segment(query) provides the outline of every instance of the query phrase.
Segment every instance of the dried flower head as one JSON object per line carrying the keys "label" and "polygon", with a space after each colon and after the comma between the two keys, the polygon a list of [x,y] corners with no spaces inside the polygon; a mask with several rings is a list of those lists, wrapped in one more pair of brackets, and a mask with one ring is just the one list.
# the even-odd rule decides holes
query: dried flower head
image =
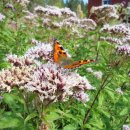
{"label": "dried flower head", "polygon": [[117,10],[115,5],[102,5],[104,6],[93,7],[91,8],[90,13],[91,18],[95,20],[97,22],[95,23],[102,24],[107,23],[113,19],[118,19],[119,17]]}

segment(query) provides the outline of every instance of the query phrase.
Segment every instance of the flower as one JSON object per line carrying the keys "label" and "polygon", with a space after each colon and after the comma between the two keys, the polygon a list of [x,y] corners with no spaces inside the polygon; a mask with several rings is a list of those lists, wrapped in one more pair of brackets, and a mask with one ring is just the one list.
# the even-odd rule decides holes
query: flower
{"label": "flower", "polygon": [[116,8],[116,5],[102,5],[104,6],[93,7],[91,8],[90,13],[91,18],[95,20],[93,21],[96,21],[96,23],[101,24],[107,23],[111,20],[114,19],[118,19],[119,17],[118,12]]}
{"label": "flower", "polygon": [[15,86],[19,86],[20,90],[22,87],[23,86],[28,82],[29,82],[30,78],[29,78],[31,74],[32,74],[35,69],[35,67],[33,66],[19,66],[21,67],[12,66],[12,67],[5,70],[3,68],[2,71],[0,73],[0,85],[1,89],[5,90],[10,92],[13,87]]}
{"label": "flower", "polygon": [[105,25],[101,28],[100,32],[105,32],[110,36],[103,37],[105,36],[100,37],[101,40],[107,41],[113,44],[117,45],[121,45],[126,44],[130,42],[130,32],[128,28],[123,24],[120,24],[111,26],[107,24]]}
{"label": "flower", "polygon": [[53,16],[60,17],[61,15],[60,9],[56,7],[47,6],[46,8],[41,6],[36,6],[38,7],[34,7],[36,8],[34,9],[36,13],[41,14],[44,16]]}
{"label": "flower", "polygon": [[2,20],[6,18],[5,17],[4,15],[0,13],[0,21],[4,21]]}
{"label": "flower", "polygon": [[117,48],[117,52],[120,52],[118,53],[126,55],[130,56],[130,47],[127,43],[126,45],[118,46]]}
{"label": "flower", "polygon": [[75,97],[76,99],[84,103],[88,101],[89,101],[89,96],[85,93],[82,91],[77,93],[76,92]]}
{"label": "flower", "polygon": [[121,88],[117,88],[116,91],[118,94],[123,95],[123,90],[122,92]]}
{"label": "flower", "polygon": [[[87,102],[89,99],[88,95],[85,93],[87,89],[88,90],[94,89],[94,88],[85,77],[81,77],[78,73],[74,72],[71,72],[66,69],[62,68],[61,66],[54,63],[52,59],[52,44],[48,43],[43,43],[32,38],[32,42],[37,46],[32,47],[26,51],[24,55],[23,56],[11,55],[7,55],[7,61],[12,64],[10,68],[4,69],[0,72],[0,88],[3,90],[9,91],[10,92],[14,86],[15,86],[26,91],[31,92],[37,93],[38,96],[42,102],[46,105],[53,102],[61,101],[65,101],[72,97],[78,100],[83,102]],[[40,59],[42,57],[43,61]],[[47,62],[42,62],[45,61]]]}
{"label": "flower", "polygon": [[127,125],[123,125],[123,130],[130,130],[130,127]]}
{"label": "flower", "polygon": [[43,60],[47,60],[52,61],[52,53],[53,49],[52,44],[43,43],[34,39],[32,39],[32,41],[35,45],[36,43],[36,46],[32,47],[29,49],[28,50],[25,54],[25,57],[29,57],[30,59],[30,57],[34,59],[42,58]]}
{"label": "flower", "polygon": [[101,71],[97,71],[93,72],[93,75],[98,79],[102,79],[102,75],[103,75]]}
{"label": "flower", "polygon": [[14,11],[15,10],[13,5],[9,3],[8,2],[5,6],[5,7],[13,10]]}
{"label": "flower", "polygon": [[[47,6],[45,7],[41,6],[37,6],[36,8],[35,6],[34,12],[39,15],[39,17],[43,22],[43,26],[47,27],[49,29],[62,29],[64,28],[68,30],[76,30],[77,28],[77,31],[71,31],[71,34],[76,35],[79,37],[83,37],[87,31],[88,32],[89,30],[93,30],[95,29],[97,25],[96,22],[91,19],[81,19],[77,17],[76,13],[72,11],[68,8],[64,7],[66,8],[60,8],[53,6]],[[26,16],[27,18],[29,17],[27,16]]]}
{"label": "flower", "polygon": [[[78,93],[82,92],[82,95],[84,91],[87,90],[93,89],[93,87],[89,84],[88,80],[83,77],[82,77],[76,73],[67,71],[59,66],[50,62],[42,65],[38,67],[32,75],[30,75],[30,77],[31,81],[27,83],[24,87],[25,88],[29,91],[38,93],[39,96],[42,101],[44,101],[44,103],[47,103],[51,101],[53,102],[60,101],[67,101],[70,96],[78,97],[78,101],[79,99],[83,100],[83,95],[82,98],[79,98],[79,94],[76,96],[76,93]],[[88,101],[88,96],[86,96],[86,101]],[[85,102],[85,99],[84,100]]]}
{"label": "flower", "polygon": [[86,70],[87,72],[91,72],[92,73],[93,72],[92,68],[87,68]]}
{"label": "flower", "polygon": [[104,32],[102,31],[107,32],[111,34],[120,35],[123,36],[121,35],[126,36],[130,35],[130,31],[129,30],[124,24],[120,24],[111,26],[107,24],[105,25],[104,25],[103,29],[102,27],[100,31],[102,32]]}
{"label": "flower", "polygon": [[70,10],[71,9],[66,7],[61,9],[61,13],[65,16],[70,17],[76,17],[76,13]]}
{"label": "flower", "polygon": [[91,68],[87,68],[86,71],[93,74],[97,79],[102,79],[102,77],[103,73],[100,71],[95,71]]}

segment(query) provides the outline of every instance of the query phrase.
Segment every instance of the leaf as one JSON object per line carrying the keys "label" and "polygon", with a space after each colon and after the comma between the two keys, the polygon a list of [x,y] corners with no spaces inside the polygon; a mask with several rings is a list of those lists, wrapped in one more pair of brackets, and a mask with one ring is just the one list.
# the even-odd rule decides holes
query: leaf
{"label": "leaf", "polygon": [[62,129],[65,130],[78,130],[75,128],[76,127],[70,124],[68,125],[67,125]]}
{"label": "leaf", "polygon": [[15,96],[9,93],[7,93],[3,95],[5,103],[6,103],[12,108],[14,108],[16,105],[16,99],[15,101],[16,97]]}
{"label": "leaf", "polygon": [[53,122],[55,120],[62,118],[60,115],[55,112],[49,112],[51,113],[47,115],[46,118],[48,121]]}
{"label": "leaf", "polygon": [[124,108],[119,114],[121,116],[128,114],[128,108]]}
{"label": "leaf", "polygon": [[102,106],[104,99],[104,95],[101,93],[99,97],[99,101],[97,102],[99,102],[99,106]]}
{"label": "leaf", "polygon": [[9,128],[13,128],[11,127],[15,128],[13,127],[19,127],[21,123],[22,122],[18,119],[14,117],[8,116],[4,116],[0,118],[0,129]]}
{"label": "leaf", "polygon": [[24,121],[24,125],[25,124],[30,120],[33,118],[34,118],[39,115],[36,113],[32,113],[28,115]]}
{"label": "leaf", "polygon": [[62,114],[62,116],[73,119],[73,120],[78,122],[76,118],[74,118],[76,117],[71,114],[65,113],[64,112],[59,110],[58,112],[61,114]]}
{"label": "leaf", "polygon": [[110,118],[110,113],[109,113],[106,111],[100,108],[99,111],[99,112],[108,118]]}
{"label": "leaf", "polygon": [[105,89],[106,93],[109,95],[113,102],[115,99],[115,95],[112,89],[108,88],[110,89]]}

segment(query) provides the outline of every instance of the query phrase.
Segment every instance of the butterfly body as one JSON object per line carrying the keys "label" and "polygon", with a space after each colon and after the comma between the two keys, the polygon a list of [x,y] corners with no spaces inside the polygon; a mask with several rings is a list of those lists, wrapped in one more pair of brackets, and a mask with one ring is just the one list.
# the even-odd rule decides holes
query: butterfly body
{"label": "butterfly body", "polygon": [[54,53],[53,58],[55,63],[58,63],[62,64],[65,69],[71,69],[79,67],[82,65],[87,64],[91,62],[94,62],[94,60],[81,60],[72,62],[72,61],[68,56],[65,50],[64,49],[57,40],[54,40]]}

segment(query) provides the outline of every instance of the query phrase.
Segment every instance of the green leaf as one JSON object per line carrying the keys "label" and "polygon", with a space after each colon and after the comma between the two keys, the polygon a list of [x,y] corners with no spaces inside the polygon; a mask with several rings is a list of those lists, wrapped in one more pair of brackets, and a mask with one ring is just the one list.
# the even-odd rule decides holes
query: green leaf
{"label": "green leaf", "polygon": [[104,110],[100,108],[99,110],[101,114],[102,114],[108,118],[110,118],[110,113],[105,110]]}
{"label": "green leaf", "polygon": [[3,95],[5,103],[7,103],[11,108],[16,106],[16,100],[14,99],[16,99],[15,95],[8,93],[6,93]]}
{"label": "green leaf", "polygon": [[0,129],[9,128],[19,127],[21,123],[22,122],[18,119],[13,117],[2,117],[0,120]]}
{"label": "green leaf", "polygon": [[128,114],[128,108],[124,108],[119,114],[121,116]]}
{"label": "green leaf", "polygon": [[62,129],[65,130],[78,130],[75,128],[76,127],[70,124],[68,125],[67,125]]}
{"label": "green leaf", "polygon": [[78,122],[76,118],[74,118],[76,117],[71,114],[65,113],[64,112],[59,110],[58,112],[62,114],[62,116],[73,119],[73,120]]}
{"label": "green leaf", "polygon": [[53,122],[55,120],[62,118],[60,115],[55,112],[50,112],[46,117],[47,120],[51,122]]}
{"label": "green leaf", "polygon": [[115,99],[115,95],[112,89],[108,88],[109,89],[105,89],[105,92],[109,95],[113,102]]}
{"label": "green leaf", "polygon": [[24,125],[25,124],[30,120],[33,118],[34,118],[39,115],[36,113],[32,113],[28,115],[24,121]]}
{"label": "green leaf", "polygon": [[98,103],[99,101],[99,106],[102,106],[104,99],[104,95],[101,93],[99,97]]}

